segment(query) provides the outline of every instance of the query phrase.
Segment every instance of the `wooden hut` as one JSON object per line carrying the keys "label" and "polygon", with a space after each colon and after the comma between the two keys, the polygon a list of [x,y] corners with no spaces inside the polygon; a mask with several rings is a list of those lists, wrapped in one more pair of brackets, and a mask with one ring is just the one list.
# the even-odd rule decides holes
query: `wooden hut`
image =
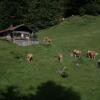
{"label": "wooden hut", "polygon": [[23,24],[19,25],[16,26],[10,25],[11,26],[6,29],[0,31],[0,37],[6,38],[8,40],[12,41],[17,44],[20,45],[29,45],[37,43],[37,42],[36,40],[34,43],[33,38],[31,38],[33,34],[34,35],[35,34],[31,31],[33,30],[27,26]]}
{"label": "wooden hut", "polygon": [[3,37],[11,37],[11,39],[29,39],[32,34],[32,29],[31,29],[27,26],[23,24],[15,26],[12,25],[6,29],[5,30],[1,30],[0,32],[0,36]]}

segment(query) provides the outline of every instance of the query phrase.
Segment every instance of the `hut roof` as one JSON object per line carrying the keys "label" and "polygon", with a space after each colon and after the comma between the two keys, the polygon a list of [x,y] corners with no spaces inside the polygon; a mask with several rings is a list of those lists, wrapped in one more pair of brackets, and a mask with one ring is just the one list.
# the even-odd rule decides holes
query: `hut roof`
{"label": "hut roof", "polygon": [[32,33],[32,29],[27,26],[23,24],[15,26],[12,25],[6,29],[2,30],[0,30],[0,34],[7,33],[10,31],[22,31]]}

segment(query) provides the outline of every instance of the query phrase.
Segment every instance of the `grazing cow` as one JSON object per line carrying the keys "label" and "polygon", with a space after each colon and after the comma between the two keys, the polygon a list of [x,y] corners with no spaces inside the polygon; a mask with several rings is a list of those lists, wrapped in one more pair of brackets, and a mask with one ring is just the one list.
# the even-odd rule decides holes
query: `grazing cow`
{"label": "grazing cow", "polygon": [[88,58],[95,59],[95,58],[97,54],[95,51],[89,50],[88,49],[87,56]]}
{"label": "grazing cow", "polygon": [[49,39],[48,38],[47,36],[43,38],[43,42],[45,42]]}
{"label": "grazing cow", "polygon": [[61,64],[63,61],[63,54],[59,54],[58,56],[58,60]]}
{"label": "grazing cow", "polygon": [[76,58],[76,57],[80,58],[81,54],[81,51],[79,49],[75,49],[72,51],[72,55]]}
{"label": "grazing cow", "polygon": [[52,40],[49,38],[48,37],[48,41],[47,41],[49,45],[52,44]]}
{"label": "grazing cow", "polygon": [[44,37],[43,42],[47,45],[48,45],[52,44],[52,40],[48,37]]}
{"label": "grazing cow", "polygon": [[30,63],[32,61],[33,57],[32,53],[28,53],[26,56],[26,58]]}

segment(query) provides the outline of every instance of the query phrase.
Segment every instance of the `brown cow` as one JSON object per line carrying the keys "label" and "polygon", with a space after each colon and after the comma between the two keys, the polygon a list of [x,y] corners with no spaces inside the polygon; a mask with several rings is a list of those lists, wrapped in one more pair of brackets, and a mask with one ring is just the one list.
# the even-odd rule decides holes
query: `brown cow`
{"label": "brown cow", "polygon": [[48,37],[44,37],[43,42],[47,45],[51,45],[52,44],[52,40],[47,36]]}
{"label": "brown cow", "polygon": [[63,61],[63,54],[59,54],[58,56],[58,60],[61,64]]}
{"label": "brown cow", "polygon": [[49,39],[48,38],[47,36],[43,38],[43,42],[45,42]]}
{"label": "brown cow", "polygon": [[96,52],[92,50],[88,50],[87,55],[88,58],[95,59],[95,58],[97,54]]}
{"label": "brown cow", "polygon": [[28,53],[26,56],[26,58],[30,63],[32,61],[33,57],[32,53]]}
{"label": "brown cow", "polygon": [[48,37],[48,41],[47,41],[49,45],[52,44],[52,40],[49,38]]}
{"label": "brown cow", "polygon": [[74,49],[71,54],[76,58],[76,57],[80,58],[81,54],[81,51],[78,49]]}

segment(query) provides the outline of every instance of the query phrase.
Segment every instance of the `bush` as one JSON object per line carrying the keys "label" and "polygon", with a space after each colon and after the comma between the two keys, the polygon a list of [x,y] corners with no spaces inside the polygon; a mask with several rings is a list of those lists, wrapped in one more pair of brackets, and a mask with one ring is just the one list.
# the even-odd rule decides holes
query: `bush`
{"label": "bush", "polygon": [[98,15],[100,11],[100,5],[98,4],[93,3],[91,4],[86,4],[83,9],[85,9],[86,12],[84,13],[91,15]]}
{"label": "bush", "polygon": [[86,9],[82,8],[79,9],[79,14],[82,16],[86,14]]}

